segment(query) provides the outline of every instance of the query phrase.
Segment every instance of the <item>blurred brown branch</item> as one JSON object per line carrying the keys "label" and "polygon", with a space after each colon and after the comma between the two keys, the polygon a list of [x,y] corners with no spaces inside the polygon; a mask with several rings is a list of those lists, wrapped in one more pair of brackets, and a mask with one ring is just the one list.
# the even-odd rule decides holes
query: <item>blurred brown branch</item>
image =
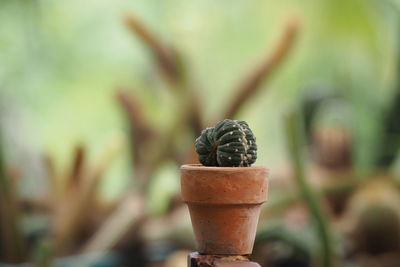
{"label": "blurred brown branch", "polygon": [[[130,13],[124,16],[124,23],[135,35],[139,37],[152,53],[156,60],[160,71],[168,83],[172,83],[171,87],[175,90],[180,91],[184,90],[186,91],[190,90],[190,86],[187,82],[186,71],[187,73],[186,67],[183,63],[183,61],[177,50],[171,46],[167,46],[160,41],[160,38],[149,30],[134,14]],[[190,113],[190,119],[189,121],[192,128],[195,133],[199,133],[203,127],[199,101],[197,95],[195,94],[190,97],[190,101],[192,102]]]}
{"label": "blurred brown branch", "polygon": [[78,145],[75,149],[75,150],[71,165],[71,171],[70,175],[68,175],[69,179],[67,182],[67,188],[71,189],[75,187],[78,187],[81,181],[82,175],[84,170],[85,158],[86,151],[83,145]]}
{"label": "blurred brown branch", "polygon": [[127,116],[129,121],[129,125],[131,129],[131,135],[132,149],[134,160],[134,164],[139,168],[143,165],[146,160],[148,156],[148,145],[153,139],[157,139],[158,134],[145,117],[141,106],[139,101],[135,98],[133,94],[129,94],[127,91],[119,89],[117,93],[117,98],[121,106],[124,110]]}
{"label": "blurred brown branch", "polygon": [[18,177],[18,173],[6,170],[2,147],[2,141],[0,135],[0,259],[7,261],[5,262],[16,263],[21,262],[26,256],[26,245],[23,238],[22,233],[19,227],[21,217],[20,214],[20,208],[18,205],[18,197],[16,188],[16,184]]}
{"label": "blurred brown branch", "polygon": [[157,65],[160,71],[167,80],[168,81],[174,83],[178,82],[180,78],[179,67],[177,60],[177,56],[173,49],[169,48],[162,43],[157,36],[152,33],[134,14],[130,13],[124,16],[124,22],[127,27],[146,44],[156,59]]}
{"label": "blurred brown branch", "polygon": [[198,95],[197,92],[193,92],[193,93],[190,100],[191,100],[190,110],[188,111],[190,115],[189,119],[189,123],[193,132],[194,135],[196,136],[200,135],[201,132],[204,127],[203,118],[202,111],[201,113],[202,104]]}
{"label": "blurred brown branch", "polygon": [[59,196],[52,204],[53,218],[53,242],[58,255],[66,255],[75,252],[84,239],[91,235],[97,229],[92,225],[96,223],[96,216],[107,214],[107,208],[100,203],[98,194],[100,181],[105,171],[116,155],[120,148],[119,140],[113,141],[105,147],[102,153],[93,166],[83,163],[81,159],[85,149],[83,145],[78,146],[73,156],[73,163],[81,162],[79,169],[80,175],[79,184],[70,188],[71,180],[75,180],[74,176],[76,172],[70,172],[66,174],[65,181]]}
{"label": "blurred brown branch", "polygon": [[46,174],[46,176],[48,180],[48,187],[49,189],[47,194],[44,198],[48,200],[52,203],[58,198],[60,190],[60,187],[58,179],[58,174],[55,166],[54,159],[51,155],[47,154],[44,154],[42,158],[43,163]]}
{"label": "blurred brown branch", "polygon": [[235,91],[236,93],[234,99],[229,104],[222,118],[234,118],[248,100],[256,94],[260,89],[263,81],[270,77],[273,72],[277,70],[279,66],[284,60],[292,49],[298,33],[299,23],[297,19],[291,19],[286,25],[284,32],[281,38],[273,52],[262,60],[262,62],[252,71],[249,74],[243,81]]}

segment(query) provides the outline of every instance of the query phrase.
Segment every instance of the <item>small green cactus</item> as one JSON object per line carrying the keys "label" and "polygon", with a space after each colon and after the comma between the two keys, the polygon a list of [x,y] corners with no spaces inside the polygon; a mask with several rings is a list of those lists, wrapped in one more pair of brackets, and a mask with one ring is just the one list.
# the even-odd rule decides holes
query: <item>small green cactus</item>
{"label": "small green cactus", "polygon": [[235,167],[245,167],[249,166],[255,162],[257,157],[257,150],[256,139],[253,133],[245,121],[224,119],[226,120],[219,121],[214,127],[204,129],[201,134],[196,140],[195,144],[197,152],[199,156],[199,160],[203,165],[208,166]]}

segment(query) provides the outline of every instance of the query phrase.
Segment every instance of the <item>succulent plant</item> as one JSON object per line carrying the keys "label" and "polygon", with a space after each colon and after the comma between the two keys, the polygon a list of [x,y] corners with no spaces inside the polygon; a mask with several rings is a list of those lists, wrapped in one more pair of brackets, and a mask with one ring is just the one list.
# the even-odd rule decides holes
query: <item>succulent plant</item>
{"label": "succulent plant", "polygon": [[202,164],[206,166],[237,167],[245,167],[249,166],[255,162],[257,157],[257,150],[256,139],[253,133],[245,121],[224,119],[226,120],[219,121],[214,127],[204,129],[201,134],[196,140],[195,144],[199,159]]}

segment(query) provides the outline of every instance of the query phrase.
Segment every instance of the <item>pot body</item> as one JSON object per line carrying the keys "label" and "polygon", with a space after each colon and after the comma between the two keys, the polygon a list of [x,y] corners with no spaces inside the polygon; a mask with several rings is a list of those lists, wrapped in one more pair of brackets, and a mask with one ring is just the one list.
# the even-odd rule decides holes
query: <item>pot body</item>
{"label": "pot body", "polygon": [[226,255],[244,255],[251,254],[253,247],[261,205],[267,200],[268,184],[268,172],[267,168],[263,166],[243,167],[207,167],[200,165],[183,165],[181,168],[181,190],[183,201],[187,203],[189,210],[198,248],[199,253],[205,254]]}

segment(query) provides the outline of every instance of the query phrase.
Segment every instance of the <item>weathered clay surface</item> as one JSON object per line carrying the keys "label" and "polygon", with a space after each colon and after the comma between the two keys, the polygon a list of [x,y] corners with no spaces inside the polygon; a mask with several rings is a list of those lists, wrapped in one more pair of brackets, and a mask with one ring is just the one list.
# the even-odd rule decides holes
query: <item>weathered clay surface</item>
{"label": "weathered clay surface", "polygon": [[267,178],[268,173],[267,168],[262,166],[244,167],[207,167],[200,165],[183,165],[181,168],[181,187],[183,200],[188,204],[194,231],[198,246],[198,251],[203,254],[230,255],[242,255],[251,254],[255,237],[261,204],[267,200],[268,181]]}
{"label": "weathered clay surface", "polygon": [[216,261],[215,260],[214,267],[261,267],[258,263],[252,262],[242,262],[236,261],[237,262],[226,261],[218,261],[220,260]]}
{"label": "weathered clay surface", "polygon": [[226,266],[226,267],[230,266],[243,267],[260,267],[260,265],[254,262],[249,261],[248,257],[244,256],[232,256],[210,255],[201,255],[197,252],[193,252],[188,255],[188,267],[222,267]]}

